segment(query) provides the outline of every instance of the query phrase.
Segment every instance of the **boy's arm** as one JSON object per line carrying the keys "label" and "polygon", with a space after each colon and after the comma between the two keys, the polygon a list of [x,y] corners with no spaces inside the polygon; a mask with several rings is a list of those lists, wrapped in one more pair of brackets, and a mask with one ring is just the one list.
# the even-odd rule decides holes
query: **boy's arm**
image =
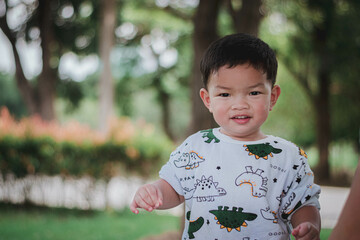
{"label": "boy's arm", "polygon": [[157,185],[161,190],[162,188],[163,198],[163,202],[161,206],[159,206],[159,209],[169,209],[175,207],[184,202],[184,200],[185,200],[183,196],[179,195],[169,183],[163,179],[160,179],[153,184]]}
{"label": "boy's arm", "polygon": [[292,233],[296,239],[320,239],[319,235],[321,227],[321,221],[319,212],[317,208],[313,206],[303,206],[295,212],[291,218],[291,223],[293,227],[293,229]]}
{"label": "boy's arm", "polygon": [[151,184],[147,184],[142,186],[138,189],[130,206],[131,211],[138,215],[139,212],[137,208],[142,208],[150,212],[155,209],[168,209],[176,206],[184,202],[184,197],[178,194],[172,187],[169,183],[162,179],[160,179],[155,182]]}

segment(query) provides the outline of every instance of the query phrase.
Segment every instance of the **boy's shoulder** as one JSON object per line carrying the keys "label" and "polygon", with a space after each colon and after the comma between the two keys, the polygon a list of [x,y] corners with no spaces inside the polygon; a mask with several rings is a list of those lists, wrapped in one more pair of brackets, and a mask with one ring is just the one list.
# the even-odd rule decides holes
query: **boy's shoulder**
{"label": "boy's shoulder", "polygon": [[[188,136],[177,148],[192,147],[200,145],[198,144],[207,146],[212,145],[217,145],[225,142],[230,138],[225,139],[224,136],[219,135],[219,128],[200,130]],[[257,141],[256,140],[257,144],[264,145],[270,145],[274,147],[279,148],[285,152],[290,152],[303,153],[300,155],[306,155],[304,151],[300,147],[294,143],[288,140],[278,136],[268,135],[265,139]],[[238,142],[242,144],[247,144],[251,145],[251,142]],[[237,142],[236,140],[232,140],[232,142]]]}
{"label": "boy's shoulder", "polygon": [[[220,141],[220,139],[215,135],[214,131],[217,131],[214,129],[208,129],[204,130],[200,130],[188,136],[183,142],[178,145],[177,150],[180,149],[195,147],[199,147],[200,145],[205,146],[210,145],[210,143],[219,143]],[[202,143],[206,143],[205,145]]]}
{"label": "boy's shoulder", "polygon": [[200,130],[188,136],[184,142],[198,141],[202,142],[211,143],[218,143],[221,141],[215,133],[216,131],[215,127],[214,129],[210,129]]}
{"label": "boy's shoulder", "polygon": [[294,143],[290,141],[280,137],[273,136],[269,136],[273,141],[276,145],[284,151],[293,152],[295,152],[301,155],[306,157],[307,159],[307,156],[305,152],[301,147]]}
{"label": "boy's shoulder", "polygon": [[288,147],[296,147],[298,146],[294,143],[288,140],[281,137],[269,135],[268,138],[277,143]]}
{"label": "boy's shoulder", "polygon": [[[210,129],[200,130],[188,136],[183,142],[183,144],[185,143],[186,144],[192,142],[218,143],[223,142],[230,139],[230,137],[222,136],[219,131],[219,128],[212,128]],[[286,139],[277,136],[269,135],[264,139],[256,141],[257,142],[261,142],[266,144],[269,143],[274,143],[283,147],[291,149],[295,149],[299,148],[299,146],[292,142]],[[232,142],[237,142],[237,140],[232,140]],[[243,143],[247,143],[245,142],[240,142]],[[251,143],[250,141],[249,144]]]}

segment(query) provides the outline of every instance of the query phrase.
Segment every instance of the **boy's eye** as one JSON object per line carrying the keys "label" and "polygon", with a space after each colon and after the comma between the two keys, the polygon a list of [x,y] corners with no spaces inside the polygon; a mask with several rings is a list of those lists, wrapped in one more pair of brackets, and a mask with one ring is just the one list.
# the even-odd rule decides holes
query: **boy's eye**
{"label": "boy's eye", "polygon": [[229,97],[231,95],[227,93],[222,93],[220,94],[219,95],[219,96],[224,97]]}
{"label": "boy's eye", "polygon": [[261,93],[258,91],[253,91],[249,93],[251,94],[249,95],[254,96],[258,95]]}

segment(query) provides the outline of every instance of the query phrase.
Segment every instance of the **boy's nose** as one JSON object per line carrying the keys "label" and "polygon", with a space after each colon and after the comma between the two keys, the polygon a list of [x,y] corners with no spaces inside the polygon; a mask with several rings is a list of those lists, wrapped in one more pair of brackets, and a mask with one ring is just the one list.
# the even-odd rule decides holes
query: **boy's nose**
{"label": "boy's nose", "polygon": [[235,98],[232,104],[232,109],[235,110],[240,110],[249,108],[249,104],[248,103],[244,97],[237,97],[239,98]]}

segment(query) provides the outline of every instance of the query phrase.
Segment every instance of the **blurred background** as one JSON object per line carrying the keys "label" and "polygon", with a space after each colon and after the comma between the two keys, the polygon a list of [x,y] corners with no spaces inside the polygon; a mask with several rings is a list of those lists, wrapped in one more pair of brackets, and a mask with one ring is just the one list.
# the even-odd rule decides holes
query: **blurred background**
{"label": "blurred background", "polygon": [[[281,97],[263,128],[265,133],[288,139],[305,149],[315,173],[317,183],[323,186],[349,187],[359,159],[360,143],[360,72],[358,65],[360,58],[360,1],[353,0],[102,0],[0,0],[0,239],[138,239],[171,231],[176,232],[181,228],[181,208],[162,214],[150,214],[132,215],[127,207],[138,186],[153,179],[173,149],[191,133],[216,126],[198,95],[201,84],[199,64],[202,55],[211,42],[227,34],[243,32],[258,36],[270,45],[276,52],[279,63],[277,83],[282,87]],[[342,187],[337,194],[345,197]],[[331,225],[324,230],[329,235]]]}

